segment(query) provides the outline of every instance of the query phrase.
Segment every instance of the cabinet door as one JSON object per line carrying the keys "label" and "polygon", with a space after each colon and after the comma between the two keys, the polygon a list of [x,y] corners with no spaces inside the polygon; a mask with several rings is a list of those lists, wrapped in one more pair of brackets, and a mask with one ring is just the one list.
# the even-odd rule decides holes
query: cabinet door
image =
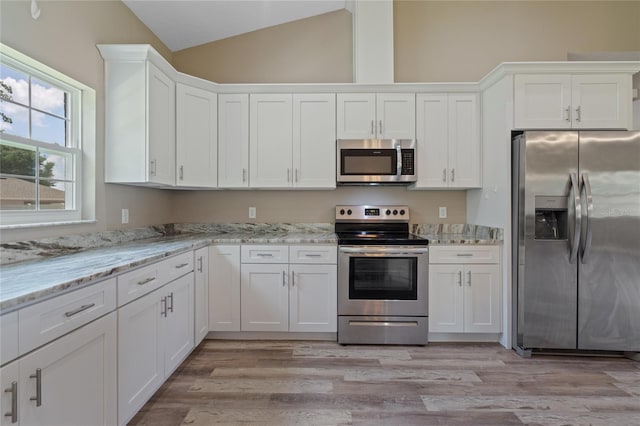
{"label": "cabinet door", "polygon": [[19,375],[19,361],[17,360],[0,368],[0,426],[8,426],[18,424],[21,419],[20,414],[20,391],[22,386]]}
{"label": "cabinet door", "polygon": [[464,316],[463,313],[463,271],[461,265],[429,265],[429,332],[462,332]]}
{"label": "cabinet door", "polygon": [[336,184],[336,111],[334,94],[295,94],[293,98],[293,154],[294,186],[304,188],[335,188]]}
{"label": "cabinet door", "polygon": [[[20,396],[19,420],[22,425],[116,425],[116,313],[111,313],[57,340],[26,356],[20,360]],[[40,406],[29,398],[36,396],[37,379],[32,377],[38,370],[40,377],[41,397]]]}
{"label": "cabinet door", "polygon": [[175,185],[175,83],[151,63],[147,63],[148,71],[148,97],[147,101],[148,119],[148,131],[147,138],[149,157],[149,182],[166,185]]}
{"label": "cabinet door", "polygon": [[214,245],[209,247],[209,331],[240,331],[240,245]]}
{"label": "cabinet door", "polygon": [[165,339],[164,370],[164,377],[168,377],[186,357],[194,347],[194,274],[190,273],[172,282],[159,291],[166,298]]}
{"label": "cabinet door", "polygon": [[339,93],[337,96],[337,139],[367,139],[376,137],[376,98],[375,94],[355,94]]}
{"label": "cabinet door", "polygon": [[377,132],[377,137],[383,139],[415,139],[415,94],[377,94],[376,122]]}
{"label": "cabinet door", "polygon": [[289,296],[287,279],[288,275],[288,264],[243,264],[241,268],[241,331],[287,331],[289,316],[288,312]]}
{"label": "cabinet door", "polygon": [[572,77],[572,105],[573,111],[572,115],[574,128],[599,128],[628,129],[631,125],[631,77],[627,75],[614,75],[576,75]]}
{"label": "cabinet door", "polygon": [[448,105],[449,176],[449,187],[455,187],[466,188],[481,187],[481,166],[482,160],[480,130],[480,109],[479,96],[475,94],[450,94]]}
{"label": "cabinet door", "polygon": [[463,277],[465,291],[464,302],[464,331],[472,332],[497,333],[501,331],[501,300],[500,269],[498,265],[465,265]]}
{"label": "cabinet door", "polygon": [[250,183],[251,187],[263,188],[291,187],[294,179],[292,165],[292,95],[286,94],[266,94],[262,95],[250,95]]}
{"label": "cabinet door", "polygon": [[337,265],[291,265],[290,277],[291,275],[289,306],[289,331],[296,332],[337,332]]}
{"label": "cabinet door", "polygon": [[538,128],[549,129],[562,129],[571,127],[571,77],[567,75],[523,75],[515,75],[514,112],[514,126],[518,129],[534,129]]}
{"label": "cabinet door", "polygon": [[178,83],[176,89],[176,169],[178,186],[197,187],[217,187],[217,95],[208,91]]}
{"label": "cabinet door", "polygon": [[228,188],[249,187],[249,96],[245,94],[219,94],[218,99],[218,186],[222,188]]}
{"label": "cabinet door", "polygon": [[118,424],[126,424],[153,394],[164,381],[164,319],[163,314],[164,304],[160,302],[165,289],[159,289],[140,298],[118,310]]}
{"label": "cabinet door", "polygon": [[448,98],[447,94],[423,94],[417,96],[417,177],[416,188],[442,188],[448,186]]}
{"label": "cabinet door", "polygon": [[197,346],[206,336],[209,330],[209,251],[208,247],[204,247],[195,251],[195,267],[194,290],[194,308],[195,340],[194,345]]}

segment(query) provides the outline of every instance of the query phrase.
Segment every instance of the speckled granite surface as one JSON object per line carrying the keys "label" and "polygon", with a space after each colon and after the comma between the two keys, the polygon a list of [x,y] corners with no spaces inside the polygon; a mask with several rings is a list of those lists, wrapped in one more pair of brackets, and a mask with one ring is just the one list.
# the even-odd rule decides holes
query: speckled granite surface
{"label": "speckled granite surface", "polygon": [[428,239],[430,245],[463,244],[500,244],[503,240],[503,230],[500,228],[496,228],[478,225],[464,224],[415,224],[410,227],[412,233]]}

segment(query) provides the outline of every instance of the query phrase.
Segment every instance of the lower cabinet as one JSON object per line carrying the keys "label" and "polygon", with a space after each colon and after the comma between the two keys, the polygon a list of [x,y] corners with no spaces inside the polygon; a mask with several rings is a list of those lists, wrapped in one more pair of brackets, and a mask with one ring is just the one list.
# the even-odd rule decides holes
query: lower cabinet
{"label": "lower cabinet", "polygon": [[313,265],[309,264],[291,264],[290,269],[291,283],[289,295],[289,331],[298,332],[335,332],[337,328],[337,266],[328,264]]}
{"label": "lower cabinet", "polygon": [[240,331],[240,245],[211,245],[209,249],[209,331],[230,331],[235,332]]}
{"label": "lower cabinet", "polygon": [[288,323],[289,317],[288,310],[289,300],[288,277],[289,264],[243,264],[241,268],[241,331],[288,331]]}
{"label": "lower cabinet", "polygon": [[194,287],[194,274],[192,272],[118,309],[118,424],[126,424],[153,394],[164,381],[186,357],[194,346],[194,317],[193,313]]}
{"label": "lower cabinet", "polygon": [[465,247],[456,252],[456,248],[449,246],[442,249],[437,246],[432,246],[430,255],[429,276],[429,331],[437,333],[498,333],[502,331],[501,324],[502,311],[501,307],[502,291],[498,247]]}
{"label": "lower cabinet", "polygon": [[112,425],[116,423],[116,370],[117,366],[116,353],[116,313],[111,313],[84,326],[1,368],[0,379],[2,388],[1,405],[2,416],[1,425]]}

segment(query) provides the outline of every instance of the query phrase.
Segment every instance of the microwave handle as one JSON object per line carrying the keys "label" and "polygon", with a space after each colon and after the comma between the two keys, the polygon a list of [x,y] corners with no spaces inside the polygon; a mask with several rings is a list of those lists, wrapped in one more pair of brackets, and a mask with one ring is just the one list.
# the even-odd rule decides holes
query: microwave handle
{"label": "microwave handle", "polygon": [[396,177],[400,178],[402,174],[402,149],[400,145],[396,145],[397,159],[397,172]]}

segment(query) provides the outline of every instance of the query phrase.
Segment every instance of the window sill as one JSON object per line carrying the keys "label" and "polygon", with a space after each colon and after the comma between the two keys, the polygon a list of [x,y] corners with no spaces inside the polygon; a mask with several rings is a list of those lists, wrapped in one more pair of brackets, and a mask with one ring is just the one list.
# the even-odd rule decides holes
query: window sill
{"label": "window sill", "polygon": [[0,225],[0,230],[20,229],[33,228],[39,228],[57,226],[67,226],[87,224],[93,224],[98,222],[95,220],[73,220],[71,221],[48,222],[40,223],[30,223],[20,224],[4,225]]}

